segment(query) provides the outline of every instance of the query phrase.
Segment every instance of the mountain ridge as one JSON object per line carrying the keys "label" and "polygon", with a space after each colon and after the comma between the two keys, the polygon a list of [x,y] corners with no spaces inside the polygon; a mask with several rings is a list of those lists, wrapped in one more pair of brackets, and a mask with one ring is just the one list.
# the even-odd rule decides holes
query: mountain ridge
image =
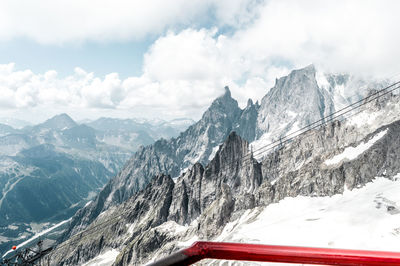
{"label": "mountain ridge", "polygon": [[[330,96],[326,95],[326,91],[318,87],[315,67],[312,65],[305,68],[294,71],[287,76],[278,79],[275,87],[268,92],[259,105],[249,101],[247,107],[243,110],[239,108],[237,101],[232,98],[229,87],[225,87],[225,93],[214,100],[210,106],[204,113],[199,121],[177,137],[170,140],[160,140],[149,146],[140,148],[127,163],[119,174],[110,181],[112,189],[105,202],[99,202],[99,206],[95,208],[105,210],[111,206],[122,203],[139,190],[144,188],[151,178],[156,175],[162,173],[177,177],[189,167],[197,162],[204,164],[210,161],[216,150],[233,129],[253,143],[255,149],[266,141],[270,142],[305,124],[321,119],[327,112],[335,110]],[[287,96],[282,95],[282,91],[297,91],[296,99],[292,99],[291,104],[292,108],[283,107]],[[310,103],[306,97],[302,97],[301,91],[309,91],[314,100]],[[284,127],[276,126],[274,130],[269,129],[271,122],[277,125],[284,124]],[[281,91],[277,101],[268,100]],[[88,220],[84,219],[86,223],[80,224],[79,228],[86,226]],[[91,211],[87,209],[87,216],[92,218]],[[280,112],[286,113],[282,120]],[[67,235],[76,230],[72,228]],[[293,116],[289,113],[299,112]],[[321,103],[326,100],[330,104]],[[279,106],[277,110],[274,106]],[[265,113],[269,113],[268,118]],[[270,115],[274,115],[271,120]],[[303,102],[302,106],[299,101]]]}
{"label": "mountain ridge", "polygon": [[[224,94],[216,99],[198,122],[190,127],[176,138],[168,140],[162,139],[157,141],[152,145],[140,148],[127,163],[120,173],[107,184],[106,188],[101,195],[102,200],[96,199],[96,205],[87,206],[86,210],[82,209],[77,215],[82,222],[72,220],[73,226],[66,232],[65,237],[76,232],[76,228],[83,228],[97,216],[93,213],[98,213],[114,205],[120,203],[132,196],[136,192],[145,187],[153,176],[163,173],[167,173],[174,177],[179,175],[193,162],[206,162],[212,151],[210,147],[210,143],[214,146],[218,146],[229,133],[233,124],[233,120],[240,111],[236,100],[232,99],[228,86]],[[152,161],[155,167],[150,169],[147,164],[148,160]],[[127,179],[126,176],[136,176],[136,179]],[[104,193],[109,194],[104,199]],[[202,141],[194,141],[201,138]]]}
{"label": "mountain ridge", "polygon": [[115,137],[123,140],[120,146],[108,143],[100,138],[104,134],[85,124],[79,124],[66,114],[59,114],[48,119],[42,123],[18,129],[14,129],[8,126],[0,127],[0,239],[0,251],[7,249],[11,245],[21,241],[22,237],[30,237],[33,233],[32,226],[37,223],[46,227],[67,219],[73,215],[99,192],[110,178],[118,173],[120,169],[137,147],[124,144],[132,141],[139,145],[155,142],[152,138],[147,142],[136,138],[135,132],[124,135],[120,132],[116,132]]}
{"label": "mountain ridge", "polygon": [[[161,174],[152,179],[146,188],[122,204],[103,212],[92,226],[117,215],[127,212],[128,216],[123,216],[115,223],[100,229],[99,233],[77,241],[67,257],[61,250],[51,258],[68,265],[80,263],[94,257],[101,250],[113,247],[121,247],[121,253],[116,259],[113,265],[137,265],[148,262],[151,258],[164,256],[181,247],[179,243],[195,239],[213,239],[220,235],[225,225],[229,222],[240,218],[245,211],[271,204],[289,196],[305,195],[320,196],[332,195],[361,186],[381,174],[389,178],[400,171],[400,164],[395,160],[387,161],[386,153],[397,159],[400,155],[396,148],[400,143],[400,119],[360,137],[355,133],[349,138],[343,138],[353,125],[337,121],[309,133],[307,138],[301,138],[269,155],[261,163],[253,159],[241,165],[240,160],[243,156],[251,154],[249,143],[233,132],[227,138],[219,148],[213,160],[205,166],[197,163],[174,182],[170,176]],[[378,135],[383,135],[370,148],[355,159],[332,166],[316,167],[335,154],[343,152],[343,148],[369,141]],[[99,242],[101,237],[102,247],[93,249],[93,243]],[[299,169],[295,157],[304,162]],[[149,203],[156,203],[156,206],[148,207]],[[341,138],[340,142],[336,143],[337,137]]]}
{"label": "mountain ridge", "polygon": [[[225,224],[239,217],[244,211],[260,206],[265,206],[289,196],[304,195],[331,195],[342,192],[346,185],[350,189],[373,179],[372,174],[381,174],[381,169],[374,169],[360,178],[354,175],[354,169],[358,169],[359,165],[356,161],[349,163],[349,172],[343,177],[343,168],[319,167],[324,159],[330,156],[329,151],[333,151],[364,140],[377,129],[367,123],[361,127],[348,122],[344,124],[336,122],[311,132],[308,139],[292,142],[293,148],[282,147],[260,159],[256,160],[250,156],[249,165],[237,165],[231,170],[223,171],[222,165],[234,164],[230,156],[242,157],[251,153],[255,141],[266,134],[268,140],[283,136],[300,125],[306,124],[315,116],[316,121],[324,117],[328,109],[334,110],[335,102],[332,95],[318,85],[316,69],[312,66],[295,71],[284,78],[277,80],[275,87],[267,93],[260,105],[249,100],[245,109],[240,109],[227,88],[222,96],[216,99],[198,122],[190,127],[176,138],[169,140],[159,140],[154,144],[140,149],[127,163],[122,171],[106,185],[94,202],[79,211],[62,238],[66,239],[75,234],[123,211],[134,207],[137,215],[129,220],[122,220],[114,224],[114,228],[121,228],[126,225],[132,230],[118,232],[119,239],[104,238],[102,242],[104,246],[76,257],[72,252],[64,260],[67,264],[81,262],[91,258],[106,248],[119,246],[121,253],[114,265],[124,265],[132,262],[132,257],[144,262],[156,254],[167,254],[177,248],[176,241],[187,241],[195,236],[209,238],[217,237]],[[169,204],[168,215],[163,214],[161,220],[153,216],[150,209],[141,203],[135,203],[136,198],[144,194],[149,197]],[[173,186],[172,200],[161,197],[162,193],[148,187],[161,175],[175,177],[161,179],[177,181]],[[172,235],[160,229],[165,223],[188,227],[183,232]],[[378,113],[382,108],[391,109],[390,105],[377,101],[367,107]],[[81,244],[88,247],[100,240],[95,236],[82,240]],[[289,104],[291,108],[285,107],[286,92],[298,92]],[[117,233],[114,229],[104,228],[104,234],[115,238]],[[385,117],[381,122],[390,124],[395,115]],[[248,134],[251,143],[238,136]],[[302,95],[305,90],[311,97],[312,101]],[[393,103],[397,96],[391,95],[388,99]],[[293,117],[287,111],[297,111]],[[166,245],[158,251],[154,247]],[[265,108],[271,112],[267,118]],[[257,134],[257,127],[264,132]],[[243,131],[236,134],[231,131]],[[282,122],[285,126],[278,128]],[[355,134],[350,130],[357,130]],[[155,236],[158,242],[154,243]]]}

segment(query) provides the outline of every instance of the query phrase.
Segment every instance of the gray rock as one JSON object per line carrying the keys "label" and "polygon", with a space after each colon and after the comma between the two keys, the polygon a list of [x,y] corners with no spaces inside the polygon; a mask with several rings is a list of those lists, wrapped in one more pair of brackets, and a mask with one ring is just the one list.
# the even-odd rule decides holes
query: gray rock
{"label": "gray rock", "polygon": [[201,120],[191,126],[177,137],[169,140],[162,139],[157,141],[152,145],[140,148],[125,165],[120,173],[110,181],[110,182],[95,201],[96,206],[89,206],[81,210],[73,219],[72,226],[68,229],[63,238],[64,239],[88,225],[100,212],[125,201],[148,184],[153,176],[163,173],[176,177],[183,171],[197,162],[204,164],[208,162],[213,148],[223,142],[230,132],[234,123],[242,112],[238,106],[237,101],[232,98],[228,87],[225,87],[225,94],[215,100],[203,115]]}
{"label": "gray rock", "polygon": [[[115,178],[107,184],[94,203],[78,212],[64,238],[68,237],[86,227],[91,227],[134,207],[136,215],[129,220],[121,219],[104,229],[102,235],[114,236],[114,240],[92,252],[84,258],[70,260],[80,249],[60,255],[58,251],[52,255],[59,257],[58,263],[84,261],[111,247],[122,250],[114,265],[142,264],[154,257],[168,254],[179,248],[178,242],[187,240],[196,235],[203,239],[212,239],[220,233],[225,224],[238,218],[247,210],[268,205],[289,196],[294,197],[299,195],[316,196],[332,195],[343,192],[345,186],[349,189],[364,185],[376,176],[385,172],[389,178],[399,171],[397,147],[400,135],[398,122],[376,130],[372,127],[368,130],[337,121],[307,133],[304,137],[296,139],[264,156],[261,162],[255,160],[248,142],[230,130],[235,129],[250,140],[256,139],[264,133],[274,133],[276,137],[286,134],[289,130],[315,121],[334,110],[334,102],[329,91],[318,87],[314,66],[292,72],[288,77],[277,80],[276,85],[263,99],[260,107],[250,101],[244,110],[239,109],[235,100],[231,98],[229,90],[214,102],[199,121],[175,139],[159,141],[138,151]],[[387,127],[389,132],[368,150],[354,160],[341,162],[336,165],[325,165],[325,160],[341,152],[350,145],[355,146],[369,139]],[[160,176],[160,172],[178,177],[174,185],[156,191],[154,182],[149,183],[154,176]],[[370,104],[364,109],[377,111],[387,108],[397,102],[398,96],[388,95],[387,100],[391,101],[391,105],[381,99]],[[99,241],[99,232],[84,240],[88,249]],[[143,191],[147,191],[146,200],[156,202],[153,212],[145,207],[147,203],[136,199],[143,199]],[[210,158],[212,148],[223,141],[214,157]],[[337,79],[329,82],[331,87],[338,83],[348,81]],[[177,233],[173,228],[179,225],[187,228]],[[282,129],[277,129],[281,123],[286,124]],[[159,201],[167,203],[161,208]],[[171,226],[171,233],[164,227]],[[126,223],[131,230],[126,230]]]}
{"label": "gray rock", "polygon": [[[89,260],[99,254],[102,250],[120,246],[126,244],[125,248],[128,258],[145,257],[160,246],[156,237],[149,239],[145,237],[143,233],[163,223],[167,220],[169,209],[171,202],[174,183],[170,177],[165,175],[157,175],[145,189],[120,206],[104,213],[87,228],[91,234],[78,234],[53,252],[46,258],[50,260],[52,265],[77,265]],[[126,235],[129,229],[127,225],[132,226],[134,229],[128,237]],[[121,257],[122,260],[128,260],[124,257]],[[103,223],[111,220],[112,222]]]}
{"label": "gray rock", "polygon": [[[315,77],[316,71],[313,65],[302,69],[292,71],[288,76],[277,79],[276,84],[261,101],[260,110],[257,118],[256,139],[261,137],[264,133],[271,132],[277,136],[284,135],[291,129],[296,127],[301,128],[321,119],[334,111],[334,104],[328,92],[318,87],[317,81]],[[284,127],[283,131],[280,127]],[[279,132],[276,131],[278,128]]]}

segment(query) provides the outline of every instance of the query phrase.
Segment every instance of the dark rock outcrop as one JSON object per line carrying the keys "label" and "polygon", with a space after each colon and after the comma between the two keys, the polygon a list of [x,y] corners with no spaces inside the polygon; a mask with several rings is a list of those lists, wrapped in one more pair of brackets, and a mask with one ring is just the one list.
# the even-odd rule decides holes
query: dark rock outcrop
{"label": "dark rock outcrop", "polygon": [[203,114],[202,119],[175,138],[168,140],[162,139],[157,141],[152,145],[140,148],[125,165],[120,173],[110,181],[106,187],[105,191],[101,192],[102,199],[98,198],[95,200],[96,205],[88,206],[80,211],[73,219],[72,226],[68,229],[63,238],[64,239],[77,232],[89,224],[100,210],[105,210],[114,205],[124,202],[137,192],[145,187],[150,181],[153,176],[163,173],[176,177],[183,171],[197,162],[204,164],[207,163],[214,147],[222,143],[231,131],[234,124],[242,114],[242,110],[238,106],[237,101],[232,98],[228,87],[226,87],[224,94],[213,102],[207,111]]}
{"label": "dark rock outcrop", "polygon": [[[132,253],[128,256],[132,258],[141,257],[145,257],[147,253],[158,247],[157,238],[152,238],[150,242],[141,234],[167,221],[174,183],[170,176],[164,175],[155,176],[145,189],[117,208],[111,209],[101,214],[87,229],[90,234],[78,234],[74,237],[70,239],[49,256],[52,265],[78,265],[94,257],[104,249],[118,247],[123,243],[131,243]],[[128,240],[125,235],[131,231]]]}

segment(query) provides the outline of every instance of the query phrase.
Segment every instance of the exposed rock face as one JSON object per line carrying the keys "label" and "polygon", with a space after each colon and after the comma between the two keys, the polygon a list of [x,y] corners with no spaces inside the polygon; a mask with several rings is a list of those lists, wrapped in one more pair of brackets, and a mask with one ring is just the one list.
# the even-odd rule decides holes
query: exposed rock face
{"label": "exposed rock face", "polygon": [[[278,79],[275,85],[262,100],[257,120],[256,139],[268,132],[281,131],[281,133],[286,133],[291,129],[296,127],[300,128],[320,119],[334,111],[334,104],[330,96],[326,90],[319,88],[315,75],[316,71],[313,65],[303,69],[292,71],[288,76]],[[283,131],[281,127],[285,128]]]}
{"label": "exposed rock face", "polygon": [[[218,215],[217,223],[223,223],[222,221],[229,219],[234,208],[241,210],[242,206],[235,206],[235,200],[251,197],[252,193],[261,184],[261,165],[254,160],[249,153],[248,146],[248,142],[239,137],[235,132],[232,132],[211,161],[204,170],[202,164],[195,164],[191,169],[178,179],[174,189],[172,204],[170,210],[169,219],[183,225],[188,224],[195,219],[206,210],[210,209],[210,205],[218,198],[222,200],[219,205],[224,206],[223,212],[217,213],[213,216]],[[236,196],[234,201],[232,195]]]}
{"label": "exposed rock face", "polygon": [[[52,261],[60,265],[71,265],[85,261],[98,254],[102,249],[116,247],[118,243],[125,243],[124,255],[119,259],[124,263],[131,263],[140,258],[144,258],[155,251],[169,239],[165,239],[152,229],[169,220],[184,225],[190,223],[198,217],[200,226],[196,229],[207,237],[215,236],[230,219],[234,212],[254,207],[254,198],[252,194],[261,183],[261,165],[254,160],[248,150],[248,142],[241,138],[233,131],[228,137],[225,143],[221,146],[214,159],[204,168],[199,162],[179,178],[175,184],[169,176],[161,175],[155,177],[147,187],[116,208],[112,208],[102,214],[87,228],[88,230],[112,217],[118,217],[123,213],[127,213],[110,226],[86,238],[76,240],[74,244],[75,249],[65,248],[51,256]],[[238,162],[243,156],[247,156],[243,162]],[[102,242],[101,246],[92,244]]]}
{"label": "exposed rock face", "polygon": [[233,126],[242,114],[242,110],[238,106],[237,101],[232,98],[228,87],[225,87],[225,94],[215,100],[207,111],[203,114],[202,119],[182,133],[176,138],[169,140],[162,139],[157,141],[152,145],[140,148],[126,164],[120,173],[114,178],[110,182],[95,201],[96,205],[88,206],[79,212],[72,223],[73,226],[67,231],[64,238],[66,238],[87,225],[103,210],[127,200],[135,193],[146,186],[153,176],[163,173],[176,177],[186,169],[197,162],[203,163],[207,163],[214,147],[222,143],[231,131]]}
{"label": "exposed rock face", "polygon": [[[218,235],[226,223],[238,218],[246,210],[276,202],[288,196],[307,195],[331,195],[343,192],[344,186],[350,189],[364,184],[382,172],[385,166],[394,173],[400,170],[395,163],[398,154],[389,148],[392,142],[397,146],[398,124],[393,124],[383,138],[355,160],[341,162],[336,165],[325,165],[325,160],[339,153],[350,145],[356,146],[362,142],[368,141],[381,130],[378,126],[365,123],[366,127],[361,126],[356,122],[336,122],[308,133],[306,137],[296,140],[267,155],[259,163],[254,159],[248,142],[230,131],[234,130],[245,136],[251,141],[266,133],[278,136],[286,134],[289,130],[317,120],[335,110],[331,94],[317,85],[315,68],[311,66],[304,69],[292,72],[289,76],[278,80],[276,85],[263,99],[260,107],[250,101],[244,110],[240,110],[235,100],[231,98],[229,90],[212,104],[200,121],[181,134],[177,139],[161,140],[152,145],[139,150],[125,166],[122,172],[109,182],[93,203],[78,212],[64,238],[71,236],[90,224],[89,228],[136,205],[135,201],[141,194],[140,190],[156,193],[150,180],[161,173],[169,174],[174,177],[182,173],[171,186],[171,199],[155,197],[167,203],[167,212],[154,212],[163,217],[162,222],[150,212],[144,211],[129,222],[123,219],[103,232],[111,237],[119,236],[119,244],[108,239],[105,245],[78,259],[74,253],[65,251],[61,257],[55,252],[56,263],[84,262],[108,248],[118,248],[121,252],[115,263],[116,265],[143,264],[153,257],[167,254],[180,247],[179,242],[188,240],[195,236],[201,239],[212,239]],[[375,102],[365,109],[375,112],[385,109],[389,110],[377,124],[388,124],[398,119],[397,96],[389,95],[389,103]],[[87,238],[87,246],[97,242],[99,233]],[[211,161],[212,148],[225,140]],[[124,223],[133,224],[128,230],[117,231]],[[386,158],[383,154],[392,154],[392,163],[386,166]],[[392,130],[394,137],[388,139]],[[381,151],[378,146],[384,144]]]}
{"label": "exposed rock face", "polygon": [[[400,144],[400,120],[382,127],[366,135],[359,132],[353,127],[345,123],[335,122],[321,129],[310,132],[306,137],[299,139],[266,157],[262,164],[259,175],[252,179],[249,174],[241,175],[256,183],[255,188],[248,196],[245,190],[235,192],[233,183],[228,181],[233,173],[220,174],[218,180],[227,180],[219,188],[213,201],[208,204],[208,208],[204,209],[195,222],[190,223],[187,221],[183,222],[191,225],[187,227],[186,234],[171,233],[159,227],[153,230],[158,230],[159,234],[165,237],[164,247],[155,251],[152,256],[142,259],[138,258],[139,262],[146,262],[149,257],[160,257],[182,247],[178,242],[188,240],[193,234],[204,240],[209,240],[219,235],[221,229],[226,223],[239,218],[243,210],[268,205],[289,196],[294,197],[299,195],[310,196],[323,196],[343,193],[344,189],[352,189],[362,186],[377,176],[385,176],[389,179],[400,172],[400,165],[399,161],[400,155],[398,148]],[[380,135],[382,136],[368,149],[363,152],[356,158],[352,160],[344,160],[332,165],[326,165],[326,160],[345,151],[349,147],[356,147],[373,139]],[[261,177],[261,184],[257,185],[258,177]],[[212,168],[213,161],[206,168]],[[207,189],[203,196],[207,198]],[[257,165],[253,169],[259,171]],[[184,224],[179,219],[178,223]]]}
{"label": "exposed rock face", "polygon": [[[60,248],[50,255],[52,265],[77,265],[88,260],[96,255],[103,249],[115,247],[119,247],[121,243],[132,242],[132,253],[127,256],[132,258],[145,256],[149,250],[158,248],[157,243],[157,238],[153,238],[151,242],[142,237],[141,232],[145,232],[151,228],[158,226],[166,221],[168,216],[168,212],[171,202],[174,183],[170,177],[165,175],[157,175],[145,189],[117,208],[111,209],[97,218],[87,230],[95,230],[95,233],[78,235],[67,242]],[[113,220],[113,223],[108,223],[102,226],[97,226],[107,220]]]}
{"label": "exposed rock face", "polygon": [[121,202],[125,200],[138,190],[143,188],[153,176],[159,173],[167,173],[174,177],[179,175],[181,171],[197,162],[206,163],[211,153],[213,146],[221,144],[231,130],[233,123],[241,111],[236,101],[232,99],[229,89],[227,87],[225,94],[221,97],[215,100],[210,107],[204,114],[201,120],[194,125],[190,127],[178,137],[169,141],[162,139],[158,141],[153,145],[144,147],[137,152],[126,165],[120,174],[112,180],[113,186],[116,190],[111,194],[111,202]]}
{"label": "exposed rock face", "polygon": [[65,239],[79,229],[73,227],[84,228],[100,211],[125,201],[135,193],[146,186],[152,177],[161,173],[169,174],[173,177],[177,177],[191,166],[199,161],[203,166],[211,160],[217,147],[224,141],[231,131],[235,131],[247,141],[252,141],[266,135],[270,141],[284,135],[290,131],[315,121],[334,110],[332,98],[327,89],[318,88],[315,69],[312,65],[303,69],[293,71],[289,76],[279,79],[276,84],[263,99],[261,105],[254,104],[250,99],[244,111],[239,108],[236,100],[232,99],[229,89],[225,87],[225,94],[214,101],[208,110],[203,114],[202,119],[175,138],[168,140],[161,139],[152,145],[140,148],[126,164],[122,170],[110,183],[102,194],[105,200],[96,199],[97,205],[85,209],[80,212],[81,221],[73,221],[73,226],[66,232]]}
{"label": "exposed rock face", "polygon": [[258,103],[254,104],[253,103],[251,99],[249,99],[246,107],[243,111],[238,121],[233,128],[241,137],[250,142],[254,141],[256,138],[256,132],[257,120],[258,112],[260,107]]}
{"label": "exposed rock face", "polygon": [[[252,158],[248,142],[240,138],[236,133],[232,132],[221,146],[214,159],[204,168],[199,162],[178,178],[175,184],[168,176],[158,176],[143,190],[115,209],[111,209],[97,218],[91,227],[127,211],[131,214],[118,220],[95,234],[75,243],[78,248],[72,252],[60,253],[59,251],[51,258],[58,264],[72,264],[89,259],[109,248],[118,248],[122,251],[113,265],[141,265],[154,257],[160,257],[180,248],[179,241],[186,241],[194,236],[204,240],[209,240],[219,235],[223,227],[229,222],[239,218],[245,210],[268,205],[273,202],[277,202],[287,196],[308,195],[322,196],[342,193],[345,188],[352,189],[371,181],[375,176],[385,175],[389,178],[400,171],[400,152],[398,148],[400,144],[400,120],[364,135],[358,133],[354,127],[338,122],[333,123],[323,128],[316,130],[270,154],[260,164]],[[352,160],[344,160],[332,165],[326,165],[326,160],[342,152],[349,146],[356,146],[368,142],[379,134],[383,135],[371,147]],[[82,250],[92,250],[88,247],[101,240],[99,236],[103,236],[103,246],[82,257]]]}

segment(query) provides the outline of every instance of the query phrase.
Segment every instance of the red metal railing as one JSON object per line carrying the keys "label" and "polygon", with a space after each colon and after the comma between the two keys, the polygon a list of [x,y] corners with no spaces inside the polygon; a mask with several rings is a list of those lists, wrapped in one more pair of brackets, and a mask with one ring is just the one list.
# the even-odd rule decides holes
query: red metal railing
{"label": "red metal railing", "polygon": [[154,266],[190,265],[203,259],[216,259],[246,261],[272,262],[334,265],[400,265],[400,253],[394,252],[372,251],[338,249],[320,248],[267,245],[252,244],[232,243],[210,242],[196,242],[190,247],[179,251],[149,265]]}

